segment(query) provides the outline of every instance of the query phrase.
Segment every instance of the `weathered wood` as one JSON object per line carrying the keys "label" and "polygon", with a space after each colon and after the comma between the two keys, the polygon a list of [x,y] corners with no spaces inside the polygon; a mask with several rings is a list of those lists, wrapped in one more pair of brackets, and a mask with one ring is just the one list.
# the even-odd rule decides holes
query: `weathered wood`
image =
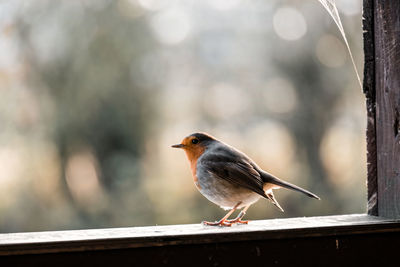
{"label": "weathered wood", "polygon": [[324,237],[268,240],[252,240],[240,242],[232,242],[208,244],[199,244],[112,250],[96,251],[87,251],[71,253],[55,253],[39,255],[7,256],[0,259],[1,266],[38,266],[42,267],[49,266],[53,267],[70,266],[116,266],[120,267],[127,266],[188,266],[192,267],[197,266],[205,267],[210,266],[226,267],[241,266],[340,266],[397,266],[398,259],[396,251],[400,232],[394,233],[384,233],[360,235],[345,235]]}
{"label": "weathered wood", "polygon": [[364,72],[363,89],[366,97],[367,119],[367,128],[366,132],[367,146],[367,171],[368,175],[367,180],[368,193],[367,194],[367,211],[369,215],[378,215],[378,201],[377,194],[378,190],[377,179],[377,164],[376,130],[376,116],[375,118],[376,110],[375,83],[375,62],[374,39],[374,8],[373,4],[374,0],[363,0],[363,27],[364,35],[363,33],[364,47]]}
{"label": "weathered wood", "polygon": [[374,27],[375,51],[375,74],[376,106],[376,130],[377,152],[378,197],[378,215],[390,218],[400,218],[400,114],[400,7],[400,2],[388,0],[375,0]]}
{"label": "weathered wood", "polygon": [[400,237],[400,222],[366,215],[344,215],[334,216],[253,221],[249,225],[235,226],[230,228],[208,227],[199,224],[189,225],[162,226],[49,232],[0,234],[0,266],[69,266],[73,265],[108,266],[189,266],[266,266],[270,264],[293,266],[343,266],[379,263],[384,265],[391,262],[397,255],[393,252]]}
{"label": "weathered wood", "polygon": [[119,249],[173,245],[198,244],[233,241],[256,240],[327,236],[343,234],[361,234],[374,231],[378,225],[381,231],[400,231],[398,221],[382,219],[378,217],[361,214],[362,215],[350,215],[281,219],[252,221],[247,225],[236,225],[232,227],[218,227],[204,226],[200,224],[160,226],[120,228],[60,231],[0,234],[0,255],[29,254],[35,254],[95,250]]}

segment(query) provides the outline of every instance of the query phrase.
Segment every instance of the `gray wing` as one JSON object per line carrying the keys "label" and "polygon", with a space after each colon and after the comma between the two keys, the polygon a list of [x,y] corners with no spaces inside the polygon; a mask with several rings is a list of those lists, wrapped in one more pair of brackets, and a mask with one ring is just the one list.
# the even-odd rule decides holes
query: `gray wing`
{"label": "gray wing", "polygon": [[213,174],[217,178],[223,179],[232,183],[246,188],[264,197],[267,197],[263,189],[263,185],[264,183],[261,177],[259,172],[251,165],[247,158],[240,154],[235,151],[229,151],[228,154],[225,149],[221,154],[217,151],[209,153],[205,153],[201,158],[201,163],[204,168],[209,172]]}

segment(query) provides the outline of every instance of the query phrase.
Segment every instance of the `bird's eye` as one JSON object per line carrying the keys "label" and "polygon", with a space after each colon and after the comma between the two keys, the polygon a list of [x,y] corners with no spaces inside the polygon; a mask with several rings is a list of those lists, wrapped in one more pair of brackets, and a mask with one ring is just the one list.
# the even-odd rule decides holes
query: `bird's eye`
{"label": "bird's eye", "polygon": [[199,141],[196,137],[194,140],[193,138],[191,142],[194,144],[198,144],[199,142]]}

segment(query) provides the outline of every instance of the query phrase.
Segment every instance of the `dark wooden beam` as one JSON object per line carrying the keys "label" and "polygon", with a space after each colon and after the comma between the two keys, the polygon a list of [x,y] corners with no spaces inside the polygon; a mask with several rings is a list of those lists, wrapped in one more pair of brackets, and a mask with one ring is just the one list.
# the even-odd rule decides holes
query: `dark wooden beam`
{"label": "dark wooden beam", "polygon": [[378,199],[377,195],[378,191],[377,172],[377,156],[376,133],[376,108],[375,85],[375,63],[374,30],[374,0],[363,0],[363,27],[364,35],[363,33],[364,47],[364,72],[363,89],[366,97],[367,119],[367,128],[366,132],[367,146],[367,171],[368,175],[367,180],[367,201],[368,199],[367,206],[368,214],[378,216]]}
{"label": "dark wooden beam", "polygon": [[0,255],[29,254],[39,254],[59,252],[70,252],[90,250],[99,250],[177,245],[210,243],[232,241],[255,240],[307,237],[327,236],[352,233],[362,234],[372,231],[378,226],[382,227],[381,231],[385,230],[392,231],[394,223],[396,231],[400,231],[400,224],[395,220],[389,220],[378,217],[360,214],[346,215],[281,219],[251,221],[249,225],[235,225],[231,227],[215,227],[198,224],[137,227],[79,230],[18,233],[0,234]]}
{"label": "dark wooden beam", "polygon": [[374,23],[375,67],[376,112],[376,132],[377,154],[378,199],[378,215],[390,218],[400,218],[400,113],[400,1],[382,0],[374,0]]}
{"label": "dark wooden beam", "polygon": [[378,263],[385,265],[398,255],[391,250],[396,250],[400,234],[399,221],[364,215],[332,216],[254,221],[247,225],[235,226],[226,228],[205,226],[201,224],[122,228],[26,233],[0,234],[0,266],[71,266],[75,265],[106,266],[189,266],[238,266],[242,264],[246,266],[286,265],[291,266],[343,266]]}

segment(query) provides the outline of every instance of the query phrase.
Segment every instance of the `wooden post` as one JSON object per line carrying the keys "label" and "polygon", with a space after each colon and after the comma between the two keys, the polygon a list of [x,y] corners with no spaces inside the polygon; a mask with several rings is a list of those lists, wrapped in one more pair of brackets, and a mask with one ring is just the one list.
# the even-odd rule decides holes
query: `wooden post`
{"label": "wooden post", "polygon": [[366,133],[367,143],[367,155],[368,177],[367,181],[368,191],[367,189],[368,195],[367,196],[368,200],[367,204],[368,214],[376,216],[378,215],[378,199],[377,194],[378,190],[377,173],[376,130],[375,132],[376,124],[376,119],[375,115],[376,111],[375,86],[375,67],[374,24],[374,6],[373,4],[374,0],[363,0],[363,15],[364,47],[364,74],[363,89],[366,96],[367,120],[367,129]]}
{"label": "wooden post", "polygon": [[400,218],[400,113],[400,5],[400,1],[382,0],[374,0],[374,24],[374,28],[373,32],[374,36],[375,72],[376,112],[375,117],[376,140],[377,186],[378,210],[377,212],[379,216],[391,218]]}

